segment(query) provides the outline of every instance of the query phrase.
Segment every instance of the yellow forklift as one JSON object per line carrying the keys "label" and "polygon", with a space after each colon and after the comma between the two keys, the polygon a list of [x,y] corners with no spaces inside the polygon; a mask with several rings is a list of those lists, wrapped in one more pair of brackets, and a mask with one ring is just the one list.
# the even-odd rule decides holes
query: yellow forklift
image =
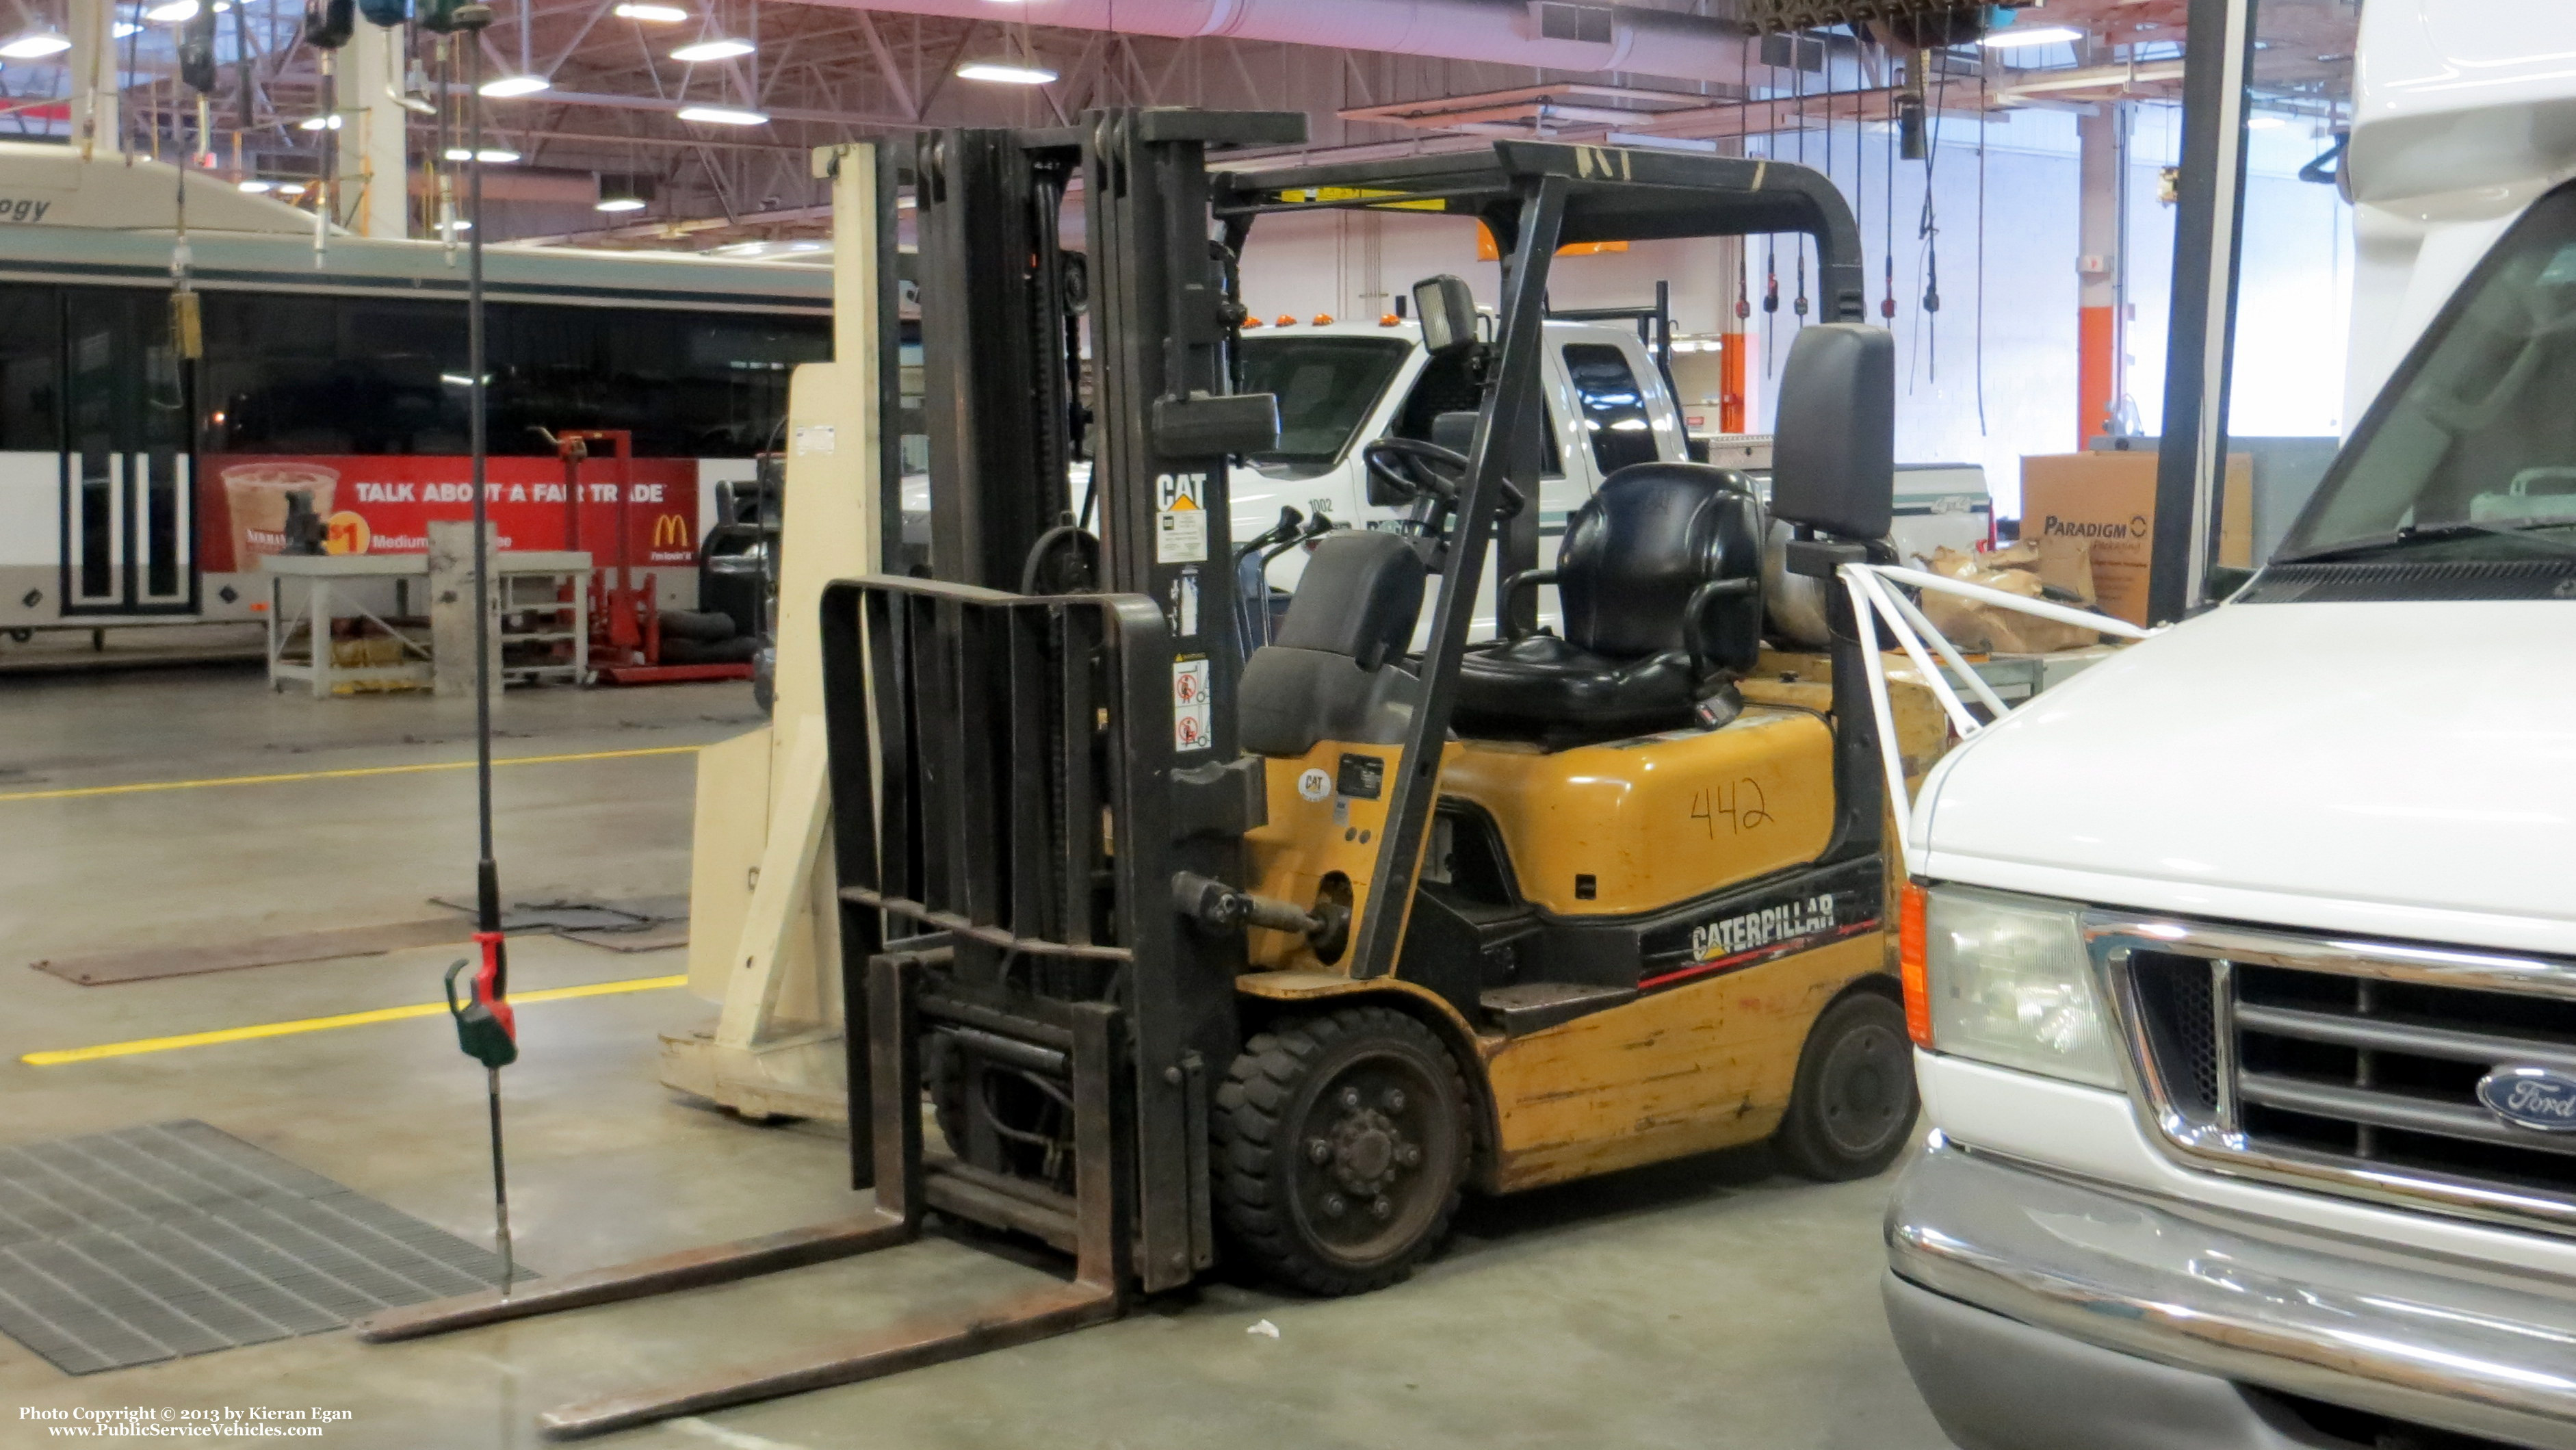
{"label": "yellow forklift", "polygon": [[[1414,503],[1409,529],[1321,535],[1273,641],[1234,661],[1230,593],[1175,577],[1225,553],[1222,462],[1153,456],[1172,430],[1143,427],[1142,459],[1103,453],[1103,592],[1030,596],[942,581],[875,578],[840,584],[824,611],[848,990],[853,1083],[874,1078],[861,1174],[905,1197],[1083,1246],[1087,1129],[1117,1157],[1103,1183],[1110,1279],[1152,1289],[1179,1284],[1228,1253],[1304,1291],[1341,1295],[1390,1284],[1438,1247],[1462,1191],[1508,1192],[1769,1137],[1797,1171],[1826,1180],[1876,1173],[1897,1153],[1916,1109],[1889,923],[1879,758],[1853,627],[1838,588],[1831,661],[1764,650],[1765,509],[1741,474],[1675,461],[1623,468],[1571,517],[1554,569],[1535,566],[1541,328],[1550,258],[1567,243],[1799,231],[1816,240],[1830,322],[1803,330],[1783,371],[1771,515],[1795,527],[1789,569],[1819,579],[1884,547],[1893,485],[1890,336],[1862,324],[1858,237],[1831,183],[1795,165],[1697,155],[1507,141],[1473,154],[1218,175],[1209,204],[1226,251],[1261,214],[1341,206],[1470,214],[1511,243],[1501,310],[1488,327],[1459,278],[1429,279],[1412,296],[1434,364],[1470,382],[1477,406],[1366,446],[1373,490]],[[1257,401],[1168,381],[1103,424]],[[1501,532],[1503,638],[1469,643],[1477,580]],[[1107,1080],[1086,1095],[1071,1041],[1084,1012],[1108,1013]],[[925,1082],[951,1156],[924,1160],[907,1110]],[[1539,586],[1559,591],[1560,630],[1529,627]],[[1940,724],[1912,713],[1911,757],[1938,753]],[[1428,647],[1411,651],[1429,595]],[[1135,375],[1113,347],[1105,374]],[[1126,259],[1093,255],[1095,280]]]}
{"label": "yellow forklift", "polygon": [[[377,1315],[360,1332],[385,1341],[684,1290],[908,1243],[931,1215],[1040,1240],[1074,1257],[1072,1277],[1006,1303],[813,1346],[808,1354],[546,1412],[548,1435],[580,1436],[959,1358],[1108,1320],[1230,1258],[1310,1293],[1351,1294],[1392,1284],[1439,1247],[1463,1191],[1508,1192],[1767,1138],[1797,1171],[1825,1180],[1875,1173],[1900,1150],[1916,1107],[1895,963],[1881,753],[1840,563],[1885,557],[1892,495],[1892,345],[1868,326],[1854,219],[1824,176],[1783,162],[1519,141],[1461,154],[1279,170],[1209,170],[1210,148],[1302,140],[1302,116],[1148,110],[1095,112],[1063,129],[931,132],[914,151],[932,476],[929,579],[893,568],[823,588],[818,615],[853,1185],[875,1200],[853,1218]],[[1763,644],[1766,511],[1742,475],[1674,461],[1623,468],[1571,517],[1554,568],[1537,568],[1541,350],[1550,259],[1571,243],[1802,232],[1818,250],[1826,321],[1802,330],[1781,372],[1770,517],[1792,526],[1785,567],[1828,588],[1831,654],[1788,655]],[[1415,316],[1461,407],[1367,446],[1373,490],[1411,504],[1406,528],[1321,533],[1271,642],[1246,650],[1229,497],[1230,460],[1276,447],[1277,401],[1240,388],[1235,262],[1258,217],[1337,206],[1473,216],[1504,244],[1502,307],[1488,319],[1454,276],[1414,288]],[[1062,513],[1082,361],[1093,376],[1091,502]],[[1900,749],[1917,770],[1943,747],[1939,712],[1899,693]],[[1055,211],[1078,173],[1088,225],[1085,256],[1057,254]],[[1468,639],[1489,550],[1499,558],[1501,638]],[[891,167],[874,169],[878,279],[891,278]],[[1559,627],[1535,628],[1540,588],[1557,590]]]}

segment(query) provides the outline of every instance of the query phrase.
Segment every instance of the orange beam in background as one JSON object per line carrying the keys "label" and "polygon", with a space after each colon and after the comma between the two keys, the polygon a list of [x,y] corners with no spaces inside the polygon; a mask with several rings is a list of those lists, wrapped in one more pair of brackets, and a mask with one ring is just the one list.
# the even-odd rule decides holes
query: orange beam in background
{"label": "orange beam in background", "polygon": [[1749,333],[1731,330],[1720,334],[1720,391],[1719,432],[1739,435],[1747,431],[1746,388]]}
{"label": "orange beam in background", "polygon": [[2090,438],[2108,430],[2116,403],[2118,329],[2113,306],[2087,306],[2079,308],[2078,431],[2077,448],[2082,448]]}

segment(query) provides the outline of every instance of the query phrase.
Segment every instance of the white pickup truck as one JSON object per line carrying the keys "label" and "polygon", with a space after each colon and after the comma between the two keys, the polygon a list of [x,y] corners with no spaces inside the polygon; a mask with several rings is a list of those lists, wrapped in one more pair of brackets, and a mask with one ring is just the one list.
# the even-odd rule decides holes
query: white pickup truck
{"label": "white pickup truck", "polygon": [[[1360,449],[1381,436],[1431,439],[1432,420],[1445,411],[1474,407],[1478,394],[1461,358],[1434,360],[1423,346],[1418,323],[1397,319],[1371,323],[1283,320],[1244,333],[1243,389],[1276,395],[1282,428],[1277,448],[1252,457],[1232,478],[1232,535],[1240,546],[1279,523],[1283,506],[1345,526],[1391,527],[1412,515],[1403,503],[1372,503]],[[1661,370],[1634,330],[1600,322],[1551,321],[1546,327],[1541,382],[1548,423],[1542,448],[1538,567],[1551,567],[1569,515],[1611,474],[1629,463],[1684,460],[1692,456],[1682,418]],[[1892,542],[1901,558],[1927,557],[1939,546],[1965,550],[1991,539],[1991,503],[1981,467],[1971,464],[1900,465]],[[1725,439],[1718,464],[1744,470],[1767,497],[1768,438]],[[1304,551],[1289,547],[1278,552],[1266,572],[1273,588],[1293,591]],[[1491,563],[1473,632],[1488,638],[1494,631]],[[1541,621],[1553,621],[1553,589],[1541,595]]]}
{"label": "white pickup truck", "polygon": [[2576,107],[2576,16],[2538,1],[2375,0],[2363,10],[2355,128],[2344,164],[2363,258],[2356,294],[2359,381],[2394,369],[2281,547],[2233,599],[2132,647],[1957,747],[1926,780],[1910,825],[1904,966],[1929,1136],[1900,1179],[1887,1219],[1889,1321],[1918,1384],[1950,1437],[1971,1450],[2238,1450],[2576,1446],[2576,510]]}

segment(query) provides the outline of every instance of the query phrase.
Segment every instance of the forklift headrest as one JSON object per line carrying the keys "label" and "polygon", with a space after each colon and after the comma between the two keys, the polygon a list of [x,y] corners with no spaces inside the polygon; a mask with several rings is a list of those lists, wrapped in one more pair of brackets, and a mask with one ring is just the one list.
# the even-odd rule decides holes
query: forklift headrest
{"label": "forklift headrest", "polygon": [[1387,531],[1337,530],[1319,540],[1306,565],[1276,640],[1279,646],[1340,654],[1356,661],[1362,669],[1374,671],[1389,660],[1401,656],[1412,638],[1424,594],[1426,570],[1420,555],[1405,538]]}
{"label": "forklift headrest", "polygon": [[1890,331],[1861,324],[1839,323],[1807,327],[1797,335],[1781,374],[1774,431],[1771,512],[1775,518],[1852,542],[1882,539],[1891,526],[1893,481],[1893,340]]}

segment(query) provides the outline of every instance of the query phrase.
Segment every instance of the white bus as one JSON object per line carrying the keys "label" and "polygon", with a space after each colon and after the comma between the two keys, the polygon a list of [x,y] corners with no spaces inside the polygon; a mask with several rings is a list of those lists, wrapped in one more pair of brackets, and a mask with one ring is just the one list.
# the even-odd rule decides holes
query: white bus
{"label": "white bus", "polygon": [[[266,593],[250,572],[277,544],[291,490],[327,519],[335,551],[417,552],[428,520],[468,511],[465,258],[438,243],[332,236],[317,250],[310,214],[198,173],[187,178],[193,287],[202,294],[203,357],[183,363],[170,344],[175,168],[37,144],[0,143],[0,631],[250,618]],[[754,454],[775,444],[793,366],[830,356],[830,273],[826,266],[498,245],[486,249],[488,418],[492,507],[503,548],[559,548],[567,530],[562,465],[537,429],[629,428],[636,458],[625,512],[632,560],[656,572],[666,607],[694,604],[697,543],[713,519],[713,485],[752,476]],[[611,555],[613,465],[594,460],[583,473],[583,547]]]}

